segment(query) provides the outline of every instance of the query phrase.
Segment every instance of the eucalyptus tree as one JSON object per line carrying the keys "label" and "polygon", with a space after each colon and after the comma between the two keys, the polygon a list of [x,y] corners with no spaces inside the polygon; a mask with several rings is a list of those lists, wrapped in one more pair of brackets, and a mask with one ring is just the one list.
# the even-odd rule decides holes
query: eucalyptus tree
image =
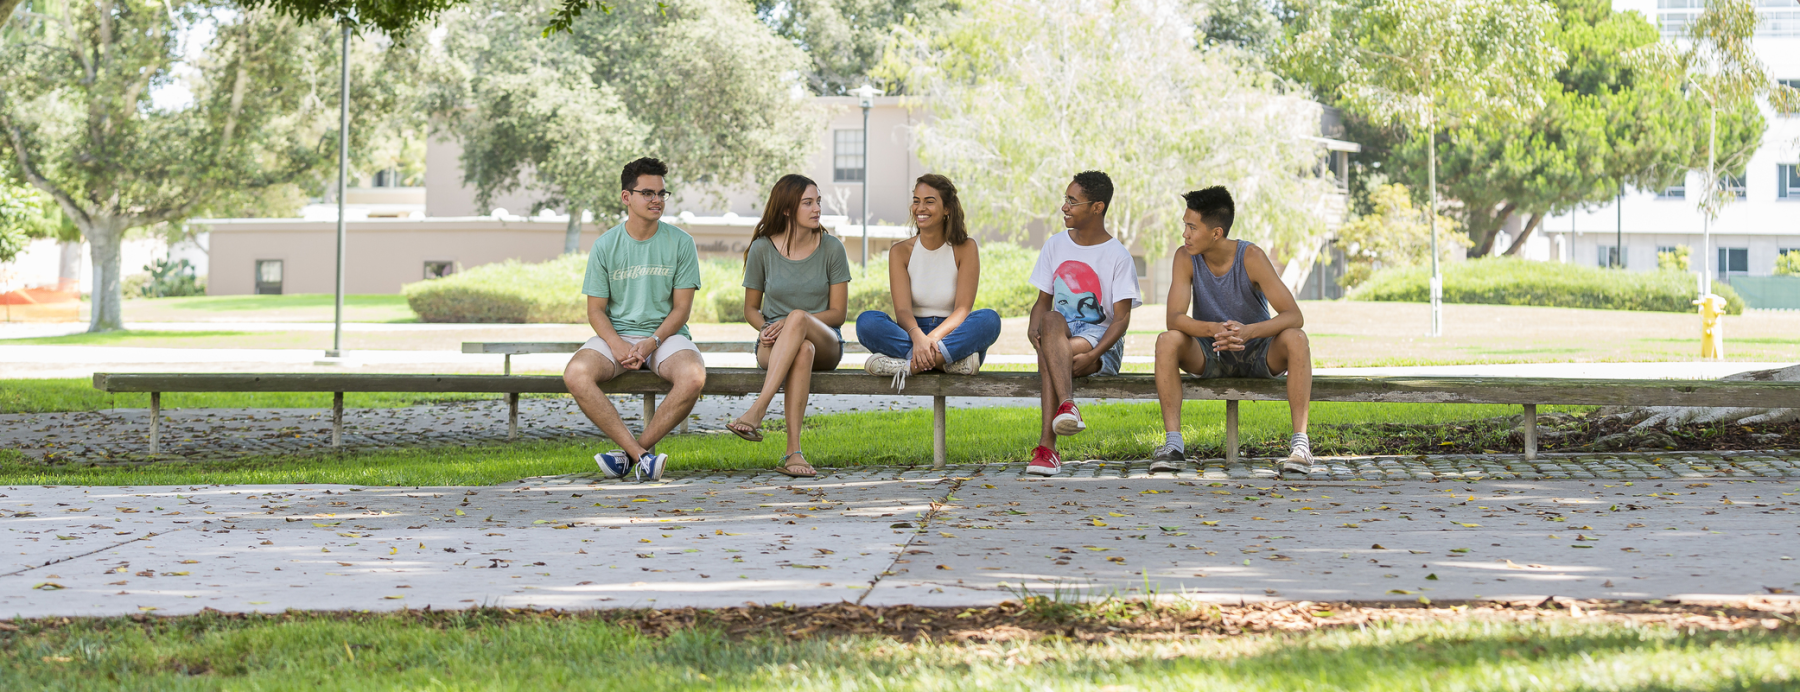
{"label": "eucalyptus tree", "polygon": [[572,22],[567,33],[540,37],[533,29],[552,4],[535,0],[499,0],[471,5],[447,15],[431,106],[449,133],[461,139],[464,179],[477,190],[479,206],[488,207],[494,195],[524,189],[536,195],[534,210],[562,206],[571,216],[564,252],[576,252],[581,211],[619,212],[617,174],[624,162],[645,154],[662,158],[671,166],[670,185],[687,200],[738,185],[768,181],[802,166],[820,115],[797,90],[807,57],[759,21],[748,4],[689,0],[625,5]]}
{"label": "eucalyptus tree", "polygon": [[[1335,97],[1352,112],[1377,122],[1398,126],[1426,140],[1427,155],[1428,219],[1437,218],[1436,135],[1447,126],[1529,117],[1542,108],[1545,90],[1561,54],[1546,38],[1556,19],[1553,7],[1537,0],[1322,0],[1303,9],[1282,59],[1285,69]],[[1441,276],[1433,221],[1432,336],[1441,334]]]}
{"label": "eucalyptus tree", "polygon": [[1170,0],[1115,3],[1102,0],[996,0],[971,5],[941,28],[911,27],[899,31],[898,47],[882,71],[930,106],[932,117],[918,127],[919,155],[925,164],[959,181],[972,226],[1019,238],[1035,228],[1059,229],[1058,206],[1070,176],[1085,169],[1103,169],[1116,181],[1117,193],[1107,211],[1108,227],[1127,247],[1140,242],[1148,257],[1160,257],[1179,241],[1180,192],[1218,183],[1231,187],[1241,209],[1233,233],[1264,243],[1280,257],[1295,257],[1324,232],[1322,206],[1330,185],[1319,166],[1318,106],[1254,66],[1238,48],[1203,44],[1196,39],[1203,16],[1192,4]]}
{"label": "eucalyptus tree", "polygon": [[753,0],[757,15],[778,34],[806,52],[811,64],[806,79],[812,92],[823,95],[843,95],[866,81],[880,81],[871,75],[883,57],[894,28],[909,23],[933,23],[941,21],[956,9],[952,0]]}
{"label": "eucalyptus tree", "polygon": [[[0,46],[0,150],[20,178],[50,197],[89,243],[94,271],[90,331],[120,329],[120,245],[126,230],[184,219],[205,210],[245,204],[283,188],[307,182],[314,168],[328,161],[335,135],[337,58],[332,26],[299,23],[267,11],[242,10],[212,1],[101,0],[84,3],[31,2],[7,28]],[[405,51],[381,50],[364,42],[358,71],[403,74],[410,60]],[[386,84],[353,92],[362,113],[387,113],[402,94]],[[192,100],[158,103],[152,94],[176,86],[185,87]],[[182,37],[211,36],[204,48],[189,52]]]}

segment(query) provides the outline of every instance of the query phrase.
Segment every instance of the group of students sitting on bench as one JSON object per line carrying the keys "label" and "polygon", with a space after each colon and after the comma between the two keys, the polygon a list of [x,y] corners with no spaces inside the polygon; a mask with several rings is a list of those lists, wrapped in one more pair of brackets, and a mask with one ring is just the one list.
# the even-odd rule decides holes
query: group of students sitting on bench
{"label": "group of students sitting on bench", "polygon": [[[652,448],[689,415],[705,384],[705,366],[686,325],[701,279],[697,249],[688,233],[661,220],[667,198],[665,163],[642,157],[623,167],[620,194],[627,218],[601,235],[590,251],[584,283],[588,319],[596,334],[572,357],[563,375],[568,389],[586,416],[620,447],[595,456],[603,474],[660,480],[669,458]],[[1282,473],[1302,476],[1314,470],[1306,429],[1312,364],[1301,312],[1264,251],[1250,242],[1228,239],[1236,207],[1227,189],[1212,187],[1184,194],[1183,244],[1174,251],[1166,330],[1156,339],[1155,378],[1167,440],[1152,453],[1150,471],[1177,471],[1187,456],[1180,430],[1182,372],[1204,378],[1285,376],[1294,433]],[[760,424],[779,389],[784,395],[787,449],[775,470],[795,478],[815,475],[800,446],[811,373],[836,369],[843,355],[850,269],[844,246],[821,226],[822,196],[816,183],[800,175],[786,175],[774,185],[745,255],[744,318],[759,331],[755,359],[768,374],[754,402],[726,428],[746,441],[761,441]],[[1056,441],[1086,428],[1073,396],[1073,378],[1120,373],[1132,309],[1140,305],[1137,271],[1129,251],[1105,229],[1105,214],[1115,191],[1105,172],[1077,173],[1066,189],[1061,211],[1066,230],[1047,239],[1029,279],[1038,292],[1027,330],[1042,381],[1042,430],[1025,473],[1050,477],[1062,469]],[[929,173],[917,179],[909,208],[918,234],[890,248],[889,268],[894,315],[869,310],[856,317],[856,336],[872,352],[864,368],[873,375],[892,377],[898,392],[909,375],[932,370],[974,376],[1001,332],[1001,317],[991,309],[973,310],[979,282],[980,250],[968,232],[957,188],[944,176]],[[634,437],[601,389],[603,384],[629,370],[649,370],[671,384],[663,403]]]}

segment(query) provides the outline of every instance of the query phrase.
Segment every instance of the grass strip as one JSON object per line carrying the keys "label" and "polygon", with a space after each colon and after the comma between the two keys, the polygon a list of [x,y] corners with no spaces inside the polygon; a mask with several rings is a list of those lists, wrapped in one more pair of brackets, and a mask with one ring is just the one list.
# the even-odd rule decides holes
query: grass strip
{"label": "grass strip", "polygon": [[[593,455],[616,446],[599,439],[324,454],[258,456],[229,461],[183,461],[104,466],[34,462],[0,456],[0,482],[18,484],[91,485],[135,485],[331,483],[389,486],[450,485],[492,485],[526,477],[595,471]],[[1323,402],[1312,407],[1313,450],[1322,455],[1394,453],[1397,440],[1416,452],[1478,448],[1485,443],[1504,444],[1512,430],[1503,417],[1517,413],[1516,407],[1500,405],[1430,405]],[[916,409],[811,415],[801,441],[809,460],[820,468],[931,463],[931,411]],[[1026,461],[1037,440],[1041,414],[1034,408],[983,408],[954,410],[948,416],[948,463],[1000,463]],[[1082,408],[1088,431],[1060,441],[1066,459],[1141,459],[1163,441],[1159,406],[1154,402],[1095,403]],[[657,449],[670,455],[670,472],[771,468],[785,452],[784,424],[778,418],[765,421],[765,441],[753,444],[723,433],[670,436]],[[1240,406],[1240,432],[1245,455],[1285,455],[1290,422],[1285,402],[1243,402]],[[1183,407],[1184,432],[1191,455],[1216,457],[1222,453],[1224,404],[1217,401],[1189,401]],[[1436,436],[1395,434],[1393,424],[1437,432]],[[1578,412],[1586,407],[1544,407],[1543,414],[1559,408]],[[1440,440],[1454,438],[1453,447],[1439,447]]]}
{"label": "grass strip", "polygon": [[[0,379],[0,413],[39,413],[149,408],[149,393],[109,393],[94,388],[90,378],[55,378],[51,379]],[[166,409],[181,408],[330,408],[332,399],[331,393],[267,392],[169,392],[162,395],[161,405]],[[468,393],[372,393],[352,392],[345,395],[345,405],[350,408],[396,408],[435,402],[497,399],[499,395]]]}
{"label": "grass strip", "polygon": [[[1661,612],[1615,613],[1591,604],[1576,613],[1479,605],[1459,608],[1363,608],[1348,604],[1290,604],[1223,608],[1205,605],[1132,607],[1102,603],[1048,619],[1025,603],[958,609],[831,607],[663,611],[536,612],[490,609],[428,613],[299,613],[15,621],[0,628],[0,685],[14,689],[447,689],[740,690],[1141,689],[1414,691],[1435,690],[1788,690],[1800,683],[1800,640],[1790,614],[1672,607]],[[1180,629],[1141,626],[1153,617]]]}

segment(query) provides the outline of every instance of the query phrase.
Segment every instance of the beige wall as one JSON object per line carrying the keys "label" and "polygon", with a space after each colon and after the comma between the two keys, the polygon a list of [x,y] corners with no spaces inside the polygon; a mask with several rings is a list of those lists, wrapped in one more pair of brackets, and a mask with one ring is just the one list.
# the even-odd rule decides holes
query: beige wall
{"label": "beige wall", "polygon": [[[423,280],[424,262],[450,261],[460,270],[510,259],[536,263],[554,258],[562,250],[565,227],[562,222],[484,219],[389,220],[353,221],[347,225],[346,292],[353,294],[394,294],[405,284]],[[208,295],[241,295],[254,293],[257,260],[283,260],[283,294],[332,293],[335,289],[335,223],[280,220],[239,220],[211,224],[211,257],[208,280]],[[680,217],[664,218],[693,235],[701,257],[740,258],[753,231],[749,224],[685,223]],[[608,226],[585,224],[581,242],[583,253]],[[871,240],[872,258],[885,253],[894,240],[877,237]],[[843,239],[853,263],[859,258],[860,240],[854,237]]]}

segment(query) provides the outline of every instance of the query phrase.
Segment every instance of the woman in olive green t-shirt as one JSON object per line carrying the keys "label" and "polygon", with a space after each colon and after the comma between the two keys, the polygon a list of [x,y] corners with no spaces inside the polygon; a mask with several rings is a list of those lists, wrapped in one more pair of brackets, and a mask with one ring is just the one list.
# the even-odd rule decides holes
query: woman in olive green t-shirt
{"label": "woman in olive green t-shirt", "polygon": [[840,328],[846,319],[848,288],[851,276],[845,251],[839,239],[825,233],[820,223],[821,197],[816,183],[803,176],[790,174],[780,179],[773,188],[745,257],[745,319],[760,330],[756,360],[767,372],[762,391],[743,416],[727,424],[729,431],[752,442],[764,439],[758,429],[775,394],[785,382],[787,453],[776,470],[792,477],[812,477],[816,474],[799,447],[812,371],[835,370],[843,354]]}

